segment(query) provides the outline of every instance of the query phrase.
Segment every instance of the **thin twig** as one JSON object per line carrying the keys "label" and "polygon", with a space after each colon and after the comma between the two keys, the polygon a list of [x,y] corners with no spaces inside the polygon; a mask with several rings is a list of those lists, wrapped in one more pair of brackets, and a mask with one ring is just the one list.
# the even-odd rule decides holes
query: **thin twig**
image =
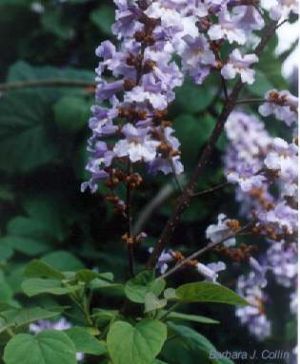
{"label": "thin twig", "polygon": [[[209,161],[215,145],[223,131],[226,120],[234,108],[239,95],[243,87],[243,83],[239,80],[235,85],[225,104],[208,141],[201,155],[197,165],[191,178],[180,197],[178,199],[174,211],[166,224],[156,245],[147,263],[147,266],[150,270],[154,268],[159,257],[163,250],[170,240],[175,229],[178,224],[183,213],[188,207],[189,207],[199,179],[205,171],[205,168]],[[255,54],[259,56],[276,30],[277,22],[271,21],[265,28],[260,42],[255,50]]]}
{"label": "thin twig", "polygon": [[193,194],[193,197],[197,197],[209,194],[219,190],[231,184],[229,182],[225,182],[223,183],[218,185],[198,192]]}
{"label": "thin twig", "polygon": [[15,90],[27,88],[52,87],[71,87],[86,88],[90,88],[94,89],[96,85],[95,83],[89,81],[79,80],[57,79],[48,79],[46,80],[42,80],[24,81],[5,83],[0,84],[0,92],[10,91]]}
{"label": "thin twig", "polygon": [[194,260],[208,251],[223,243],[232,238],[236,237],[241,233],[248,229],[252,224],[252,223],[246,225],[239,230],[234,234],[232,234],[216,242],[212,242],[206,245],[205,247],[198,250],[192,254],[181,261],[171,269],[162,275],[161,274],[161,278],[166,278],[175,273],[189,262],[193,260]]}
{"label": "thin twig", "polygon": [[[132,221],[133,220],[132,213],[132,189],[129,182],[128,184],[127,182],[126,203],[126,211],[128,226],[128,237],[132,240],[133,240],[133,236]],[[133,243],[127,243],[128,254],[128,258],[129,272],[131,276],[134,276],[134,254],[133,247],[134,249]],[[129,158],[128,159],[128,175],[130,176],[132,173],[132,164]]]}
{"label": "thin twig", "polygon": [[267,100],[263,98],[251,98],[247,99],[244,99],[238,100],[237,99],[236,104],[240,104],[257,103],[262,103],[267,102],[271,103],[272,102],[271,100]]}
{"label": "thin twig", "polygon": [[228,91],[226,81],[222,75],[221,76],[221,81],[224,94],[225,100],[226,101],[228,101]]}

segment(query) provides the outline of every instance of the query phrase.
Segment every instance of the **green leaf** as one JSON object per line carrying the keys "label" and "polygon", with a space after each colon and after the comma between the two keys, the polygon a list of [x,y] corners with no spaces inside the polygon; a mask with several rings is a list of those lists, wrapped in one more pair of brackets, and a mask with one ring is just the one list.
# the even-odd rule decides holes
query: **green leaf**
{"label": "green leaf", "polygon": [[6,245],[6,246],[10,247],[15,250],[29,256],[35,256],[46,252],[50,249],[49,245],[42,240],[38,240],[26,237],[14,236],[10,235],[12,236],[6,236],[0,239],[0,244]]}
{"label": "green leaf", "polygon": [[261,97],[264,97],[265,93],[269,90],[275,87],[272,84],[263,72],[259,70],[256,70],[255,77],[255,82],[251,85],[247,85],[247,88],[253,95]]}
{"label": "green leaf", "polygon": [[86,283],[90,283],[93,280],[99,277],[100,276],[99,273],[96,272],[88,269],[83,269],[77,272],[76,271],[75,279],[78,281]]}
{"label": "green leaf", "polygon": [[97,27],[104,33],[110,35],[111,33],[111,28],[115,18],[114,10],[111,6],[103,5],[97,9],[93,11],[90,15],[90,19],[94,24]]}
{"label": "green leaf", "polygon": [[71,293],[81,288],[82,287],[78,285],[65,287],[66,286],[62,286],[61,281],[52,279],[31,278],[26,280],[22,283],[22,288],[25,294],[29,296],[30,297],[37,295],[46,293],[56,295],[63,295]]}
{"label": "green leaf", "polygon": [[37,237],[50,238],[55,241],[59,240],[59,241],[63,240],[68,232],[68,222],[66,220],[71,211],[67,210],[67,202],[63,195],[59,193],[58,194],[52,193],[43,194],[35,193],[36,194],[26,195],[23,204],[24,208],[29,216],[27,224],[18,224],[21,232],[25,230],[26,234]]}
{"label": "green leaf", "polygon": [[40,260],[33,260],[26,266],[24,274],[28,277],[34,278],[38,277],[39,278],[54,278],[60,280],[60,279],[64,279],[65,277],[62,273],[54,268],[48,264]]}
{"label": "green leaf", "polygon": [[195,283],[191,283],[185,284],[181,286],[176,289],[176,294],[179,301],[184,302],[211,302],[228,304],[233,305],[248,305],[249,303],[243,298],[228,288],[221,285],[207,282],[197,282]]}
{"label": "green leaf", "polygon": [[50,265],[55,268],[62,271],[74,271],[82,269],[84,267],[82,262],[76,257],[72,254],[66,251],[60,250],[53,252],[46,255],[41,258],[42,260]]}
{"label": "green leaf", "polygon": [[189,113],[195,113],[200,112],[206,109],[209,104],[211,103],[215,96],[213,90],[204,85],[200,86],[193,84],[191,80],[185,82],[183,86],[177,89],[176,93],[176,97],[177,105],[183,111]]}
{"label": "green leaf", "polygon": [[175,119],[174,127],[178,135],[180,135],[180,140],[182,147],[182,156],[184,163],[189,166],[193,166],[196,161],[200,149],[208,139],[214,127],[215,123],[214,119],[210,116],[207,115],[199,117],[187,113],[183,113],[178,115]]}
{"label": "green leaf", "polygon": [[49,236],[50,230],[51,228],[44,222],[36,219],[23,216],[17,216],[10,220],[7,227],[7,233],[10,235],[22,236],[32,238],[45,238],[45,236]]}
{"label": "green leaf", "polygon": [[74,345],[70,338],[64,333],[60,331],[50,330],[42,332],[35,336],[32,336],[28,334],[19,334],[11,339],[5,348],[4,353],[4,362],[7,364],[63,364],[76,364],[76,350]]}
{"label": "green leaf", "polygon": [[57,157],[58,151],[55,142],[56,138],[53,137],[49,131],[52,121],[49,117],[48,109],[49,104],[42,94],[36,91],[26,92],[21,91],[12,93],[2,96],[0,103],[0,168],[9,172],[27,172],[32,170],[49,162]]}
{"label": "green leaf", "polygon": [[154,273],[150,271],[145,271],[140,273],[133,278],[128,281],[125,286],[125,293],[128,298],[132,301],[138,303],[145,303],[145,297],[147,293],[151,292],[158,296],[164,289],[166,282],[162,279],[155,279]]}
{"label": "green leaf", "polygon": [[17,328],[39,320],[43,320],[47,319],[52,318],[59,315],[62,311],[51,311],[37,307],[32,308],[23,308],[19,309],[11,308],[1,313],[0,322],[0,333],[10,328]]}
{"label": "green leaf", "polygon": [[[168,315],[168,320],[175,320],[190,321],[205,324],[219,324],[219,321],[206,317],[205,316],[188,314],[176,312],[170,312]],[[168,311],[162,311],[162,314],[164,314]]]}
{"label": "green leaf", "polygon": [[41,23],[46,31],[53,34],[62,39],[66,40],[70,39],[74,36],[74,32],[72,28],[67,24],[66,23],[66,19],[62,17],[62,12],[57,9],[54,8],[53,10],[49,10],[43,13],[41,19]]}
{"label": "green leaf", "polygon": [[[33,66],[23,61],[19,61],[10,67],[8,77],[9,82],[17,81],[44,80],[52,79],[77,80],[81,80],[90,81],[92,84],[94,81],[94,72],[89,71],[85,70],[68,67],[64,68],[60,68],[49,66],[45,66],[39,67]],[[75,91],[68,88],[61,88],[60,86],[59,90],[55,90],[56,93],[61,91],[71,93]]]}
{"label": "green leaf", "polygon": [[13,249],[9,246],[5,244],[1,243],[1,238],[0,240],[0,262],[3,261],[8,260],[13,254]]}
{"label": "green leaf", "polygon": [[2,271],[0,269],[0,288],[1,286],[0,293],[0,301],[9,302],[10,302],[13,296],[13,292],[11,287],[10,286],[7,282],[5,277]]}
{"label": "green leaf", "polygon": [[4,185],[0,185],[0,201],[12,202],[14,199],[14,195],[11,188],[8,186]]}
{"label": "green leaf", "polygon": [[95,309],[93,311],[92,317],[96,320],[97,326],[101,327],[103,324],[103,326],[112,321],[113,320],[115,320],[119,313],[117,310],[96,309]]}
{"label": "green leaf", "polygon": [[64,331],[70,338],[74,344],[77,352],[80,352],[93,355],[102,355],[106,352],[106,348],[103,343],[97,339],[92,335],[85,329],[80,327],[74,327],[65,331]]}
{"label": "green leaf", "polygon": [[205,337],[194,330],[186,326],[180,325],[175,325],[174,323],[168,322],[168,325],[172,332],[184,341],[181,344],[181,346],[190,352],[205,354],[208,363],[221,364],[222,361],[209,359],[209,356],[214,353],[218,353],[214,345]]}
{"label": "green leaf", "polygon": [[159,321],[151,320],[142,320],[134,326],[126,322],[120,321],[114,323],[111,327],[108,334],[107,339],[108,350],[114,364],[127,364],[131,363],[138,364],[151,364],[155,358],[160,352],[167,337],[167,330],[165,325]]}
{"label": "green leaf", "polygon": [[145,308],[144,312],[147,313],[152,311],[161,309],[167,305],[167,300],[165,299],[159,299],[154,293],[150,292],[147,292],[145,296]]}
{"label": "green leaf", "polygon": [[168,300],[177,300],[176,289],[172,288],[167,288],[164,292],[164,297]]}
{"label": "green leaf", "polygon": [[65,96],[58,101],[54,106],[54,111],[55,121],[58,126],[63,130],[73,133],[77,132],[87,125],[88,120],[90,115],[90,108],[91,104],[81,97],[73,96]]}

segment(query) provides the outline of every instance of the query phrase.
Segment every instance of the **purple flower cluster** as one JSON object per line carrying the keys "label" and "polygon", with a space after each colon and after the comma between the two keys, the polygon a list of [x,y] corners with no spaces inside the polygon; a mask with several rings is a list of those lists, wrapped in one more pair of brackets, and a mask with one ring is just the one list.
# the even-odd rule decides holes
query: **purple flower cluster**
{"label": "purple flower cluster", "polygon": [[[255,215],[258,222],[257,228],[271,239],[276,240],[282,237],[295,234],[297,230],[297,168],[298,148],[295,143],[288,143],[280,138],[272,138],[265,129],[263,123],[253,116],[248,115],[242,112],[233,112],[226,123],[225,129],[230,143],[225,156],[225,171],[228,181],[238,185],[237,199],[242,202],[244,211]],[[272,186],[278,186],[280,190],[279,196],[274,196],[271,192]]]}
{"label": "purple flower cluster", "polygon": [[[93,134],[89,141],[89,150],[91,157],[87,167],[92,176],[89,182],[83,184],[82,189],[89,187],[94,192],[97,188],[98,181],[112,177],[113,171],[113,165],[123,160],[133,163],[144,162],[152,172],[160,171],[167,173],[174,171],[178,174],[184,170],[180,161],[178,149],[180,144],[173,134],[174,130],[170,126],[166,126],[161,123],[162,118],[166,116],[166,110],[170,102],[174,100],[174,89],[182,84],[183,76],[177,65],[172,59],[172,49],[157,18],[151,17],[143,9],[143,5],[139,6],[129,1],[116,1],[117,8],[116,19],[113,29],[121,44],[118,49],[109,41],[103,42],[96,50],[96,55],[102,59],[96,71],[97,75],[96,104],[92,110],[93,114],[89,124]],[[104,76],[110,74],[114,78],[109,80]]]}
{"label": "purple flower cluster", "polygon": [[241,324],[247,326],[249,332],[253,335],[259,340],[263,340],[271,334],[271,324],[266,315],[264,308],[267,298],[263,291],[261,287],[258,283],[254,272],[250,272],[250,275],[242,275],[238,278],[237,285],[237,293],[246,298],[250,305],[236,309],[236,315],[240,320]]}
{"label": "purple flower cluster", "polygon": [[[179,143],[169,122],[165,121],[168,106],[175,98],[174,89],[181,86],[185,76],[191,77],[196,84],[201,84],[212,71],[221,72],[225,79],[233,79],[239,74],[243,82],[254,83],[254,70],[249,68],[258,61],[254,54],[243,55],[237,47],[243,45],[253,36],[253,32],[263,28],[264,20],[253,4],[245,5],[240,0],[159,0],[151,2],[147,0],[132,1],[126,0],[115,0],[116,8],[116,21],[112,29],[119,42],[118,48],[111,41],[105,41],[97,48],[96,53],[101,60],[96,71],[96,104],[92,109],[92,116],[89,123],[92,134],[88,142],[90,158],[86,168],[91,174],[90,180],[82,184],[82,190],[89,188],[93,193],[97,190],[99,182],[109,180],[111,185],[123,181],[119,169],[125,170],[125,166],[121,167],[122,163],[144,163],[150,173],[162,172],[166,174],[172,173],[179,174],[183,172],[183,166],[180,160]],[[220,59],[221,48],[224,41],[233,47],[227,59]],[[174,56],[178,58],[180,62],[174,62]]]}
{"label": "purple flower cluster", "polygon": [[[269,248],[260,257],[260,265],[255,259],[250,259],[251,272],[246,276],[240,276],[237,285],[237,291],[248,299],[252,306],[237,309],[236,314],[240,319],[241,323],[247,325],[249,331],[259,339],[263,339],[270,335],[271,328],[264,309],[264,304],[266,296],[263,290],[267,284],[266,273],[269,272],[275,279],[277,283],[287,288],[295,290],[297,285],[297,246],[293,241],[297,233],[297,160],[298,148],[295,143],[288,143],[280,138],[272,138],[265,129],[263,123],[255,117],[240,111],[232,113],[227,121],[225,128],[230,143],[224,159],[226,173],[228,181],[237,185],[237,199],[242,203],[242,213],[257,220],[254,231],[267,237]],[[295,312],[295,296],[291,293],[291,311]],[[275,196],[272,191],[274,185],[278,191]]]}

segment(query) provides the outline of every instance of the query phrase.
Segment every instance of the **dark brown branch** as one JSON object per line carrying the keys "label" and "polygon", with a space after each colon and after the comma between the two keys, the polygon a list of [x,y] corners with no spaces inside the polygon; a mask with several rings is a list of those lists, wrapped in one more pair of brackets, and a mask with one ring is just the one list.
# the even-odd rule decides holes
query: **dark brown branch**
{"label": "dark brown branch", "polygon": [[[218,140],[224,128],[225,123],[228,117],[233,110],[236,104],[236,102],[243,87],[242,81],[238,81],[235,85],[231,93],[226,101],[223,109],[220,115],[213,131],[202,153],[192,176],[189,182],[184,189],[183,193],[178,198],[174,211],[166,224],[158,241],[147,263],[147,266],[150,270],[154,268],[159,257],[171,238],[174,231],[180,220],[182,214],[189,206],[196,189],[197,183],[202,176],[209,161],[216,143]],[[271,21],[265,28],[260,42],[255,50],[255,54],[259,56],[276,30],[277,22]]]}
{"label": "dark brown branch", "polygon": [[212,242],[206,245],[205,247],[198,250],[178,263],[171,269],[161,276],[161,278],[166,278],[173,274],[183,267],[189,262],[194,260],[208,251],[223,243],[232,238],[236,237],[248,229],[251,225],[252,224],[248,224],[242,228],[235,233],[228,236],[216,242]]}
{"label": "dark brown branch", "polygon": [[[134,241],[132,225],[133,218],[132,215],[132,189],[130,184],[128,181],[127,185],[126,198],[126,211],[128,227],[128,236],[129,240],[127,244],[128,254],[128,258],[129,272],[131,276],[134,276],[134,246],[133,241]],[[132,173],[132,165],[130,160],[128,157],[128,175],[129,177]]]}

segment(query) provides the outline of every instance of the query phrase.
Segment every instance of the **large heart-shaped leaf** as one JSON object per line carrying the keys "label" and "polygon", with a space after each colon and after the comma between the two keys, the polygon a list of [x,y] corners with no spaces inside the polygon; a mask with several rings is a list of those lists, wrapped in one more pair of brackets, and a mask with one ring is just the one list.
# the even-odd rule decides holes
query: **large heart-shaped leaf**
{"label": "large heart-shaped leaf", "polygon": [[59,153],[55,142],[56,138],[50,135],[53,133],[51,115],[49,115],[49,104],[47,99],[40,93],[35,91],[27,92],[15,92],[8,95],[4,95],[0,102],[0,168],[10,172],[27,172],[48,162],[55,159]]}
{"label": "large heart-shaped leaf", "polygon": [[185,284],[181,286],[176,289],[176,294],[179,301],[186,302],[211,302],[228,304],[233,305],[248,305],[248,302],[243,298],[228,288],[221,285],[207,282],[197,282],[195,283],[191,283]]}
{"label": "large heart-shaped leaf", "polygon": [[52,330],[48,330],[42,332],[35,336],[27,334],[19,334],[11,339],[5,348],[4,355],[4,360],[6,364],[62,364],[76,364],[76,349],[71,339],[63,332]]}
{"label": "large heart-shaped leaf", "polygon": [[160,351],[167,337],[167,330],[165,325],[161,322],[154,320],[143,320],[134,326],[126,322],[122,321],[116,322],[112,325],[108,334],[107,341],[108,349],[113,362],[113,364],[127,364],[131,363],[138,364],[151,364]]}

